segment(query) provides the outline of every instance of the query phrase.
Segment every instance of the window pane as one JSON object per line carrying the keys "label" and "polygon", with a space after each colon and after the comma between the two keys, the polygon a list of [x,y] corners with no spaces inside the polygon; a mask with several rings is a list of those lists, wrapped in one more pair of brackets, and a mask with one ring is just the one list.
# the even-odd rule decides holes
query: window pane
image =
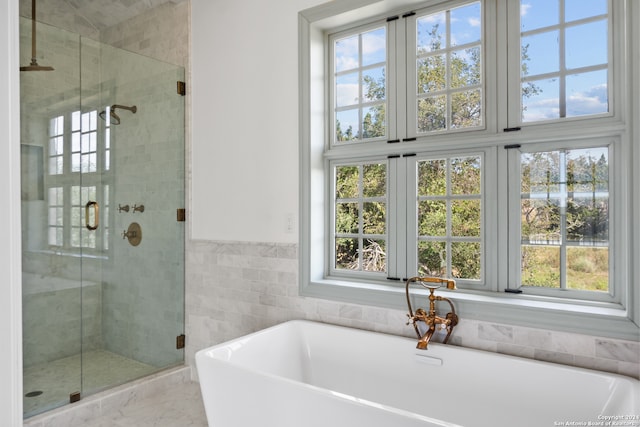
{"label": "window pane", "polygon": [[371,68],[363,71],[363,80],[362,78],[363,86],[362,91],[364,100],[365,102],[384,100],[385,98],[385,90],[386,86],[385,79],[385,67],[377,67],[375,68]]}
{"label": "window pane", "polygon": [[577,247],[569,247],[567,250],[567,287],[571,289],[576,289],[592,291],[608,291],[609,259],[609,251],[607,247],[595,247],[591,248]]}
{"label": "window pane", "polygon": [[440,13],[434,14],[419,18],[416,22],[417,26],[417,53],[421,54],[438,50],[442,48],[446,42],[446,15],[444,11]]}
{"label": "window pane", "polygon": [[560,58],[559,49],[559,31],[555,30],[524,37],[521,40],[521,56],[523,76],[530,75],[538,75],[548,73],[559,72],[560,68],[559,62]]}
{"label": "window pane", "polygon": [[379,105],[366,108],[363,112],[363,121],[362,126],[364,139],[369,138],[381,137],[386,134],[385,119],[385,111],[384,104]]}
{"label": "window pane", "polygon": [[444,90],[446,87],[446,75],[445,71],[446,67],[446,55],[434,55],[425,58],[419,59],[417,64],[418,70],[418,93],[421,94],[431,92]]}
{"label": "window pane", "polygon": [[452,95],[452,111],[451,128],[454,129],[481,126],[482,111],[481,104],[481,93],[480,89],[461,92],[457,92]]}
{"label": "window pane", "polygon": [[72,125],[71,130],[74,131],[81,131],[80,120],[81,115],[79,111],[76,111],[71,114],[72,121]]}
{"label": "window pane", "polygon": [[445,95],[440,96],[430,97],[418,100],[418,132],[428,132],[432,131],[445,130],[447,123],[446,119],[447,99]]}
{"label": "window pane", "polygon": [[74,172],[79,172],[80,170],[80,155],[79,153],[75,153],[71,155],[71,171]]}
{"label": "window pane", "polygon": [[386,240],[373,240],[367,239],[364,244],[362,260],[362,269],[365,271],[378,272],[382,272],[386,271]]}
{"label": "window pane", "polygon": [[72,135],[72,152],[79,152],[80,150],[80,142],[81,134],[78,132],[74,132]]}
{"label": "window pane", "polygon": [[452,236],[463,237],[480,237],[481,214],[480,205],[480,200],[455,200],[451,202],[452,218]]}
{"label": "window pane", "polygon": [[363,205],[363,234],[386,234],[386,204],[379,202],[365,202]]}
{"label": "window pane", "polygon": [[565,19],[567,22],[599,15],[607,14],[607,0],[565,0]]}
{"label": "window pane", "polygon": [[520,8],[521,24],[521,31],[527,31],[558,24],[559,15],[559,4],[558,0],[522,0]]}
{"label": "window pane", "polygon": [[527,243],[554,244],[560,243],[560,214],[559,201],[555,199],[540,200],[536,199],[524,199],[521,201],[522,225],[522,241]]}
{"label": "window pane", "polygon": [[49,136],[53,136],[62,135],[64,132],[64,116],[59,116],[50,120],[49,135]]}
{"label": "window pane", "polygon": [[342,166],[336,168],[336,199],[356,198],[359,194],[359,170],[357,166]]}
{"label": "window pane", "polygon": [[566,68],[572,69],[608,63],[608,48],[607,44],[608,36],[607,20],[602,20],[586,24],[568,27],[566,31]]}
{"label": "window pane", "polygon": [[386,270],[387,212],[388,204],[386,195],[387,191],[387,166],[385,161],[380,163],[365,163],[358,165],[336,166],[335,197],[335,268],[369,272],[382,272]]}
{"label": "window pane", "polygon": [[465,279],[477,280],[481,278],[480,273],[481,270],[480,265],[480,243],[457,242],[453,242],[451,248],[451,254],[452,260],[451,275],[456,278]]}
{"label": "window pane", "polygon": [[446,164],[446,160],[442,159],[437,160],[423,161],[418,164],[418,196],[428,196],[445,195],[447,190]]}
{"label": "window pane", "polygon": [[456,8],[451,10],[451,32],[452,44],[453,46],[476,42],[480,41],[481,37],[481,11],[479,3],[472,3],[474,4]]}
{"label": "window pane", "polygon": [[420,236],[440,236],[442,237],[447,235],[447,210],[445,201],[434,201],[429,200],[419,202],[418,215],[418,232]]}
{"label": "window pane", "polygon": [[418,274],[421,276],[428,276],[441,277],[446,275],[446,261],[447,257],[446,250],[446,246],[445,242],[420,241],[418,244]]}
{"label": "window pane", "polygon": [[468,280],[480,280],[482,276],[481,268],[483,256],[481,249],[482,229],[481,156],[470,156],[466,157],[419,161],[417,165],[418,206],[417,221],[418,245],[418,271],[422,273],[455,277]]}
{"label": "window pane", "polygon": [[[481,2],[477,2],[435,14],[416,17],[416,87],[417,103],[416,132],[420,133],[477,127],[482,126],[482,66],[482,49]],[[478,87],[462,92],[458,89],[471,87]],[[463,50],[456,47],[463,44]]]}
{"label": "window pane", "polygon": [[334,82],[335,110],[335,143],[353,141],[358,141],[374,138],[383,138],[386,134],[386,80],[386,27],[381,27],[334,41],[334,55],[335,71],[333,77]]}
{"label": "window pane", "polygon": [[336,233],[358,233],[359,227],[359,219],[358,202],[351,202],[349,203],[336,203]]}
{"label": "window pane", "polygon": [[366,66],[378,63],[382,63],[386,62],[386,31],[384,27],[376,30],[365,33],[362,36],[362,65]]}
{"label": "window pane", "polygon": [[336,142],[357,140],[359,131],[359,113],[357,109],[348,110],[336,112]]}
{"label": "window pane", "polygon": [[338,107],[357,104],[359,101],[359,73],[349,73],[336,77],[336,106]]}
{"label": "window pane", "polygon": [[481,56],[479,47],[466,49],[452,52],[451,57],[451,68],[450,72],[451,76],[451,88],[457,88],[473,85],[477,85],[481,83],[481,71],[480,64]]}
{"label": "window pane", "polygon": [[522,118],[523,122],[528,122],[555,119],[560,118],[559,91],[559,79],[551,79],[523,82],[522,87]]}
{"label": "window pane", "polygon": [[359,262],[358,251],[359,253],[358,239],[352,238],[336,238],[336,260],[335,269],[359,270]]}
{"label": "window pane", "polygon": [[80,247],[81,245],[81,229],[79,228],[72,228],[71,231],[71,246],[74,247]]}
{"label": "window pane", "polygon": [[[576,117],[609,112],[608,80],[609,66],[609,31],[608,2],[600,0],[579,2],[566,0],[548,2],[543,0],[521,0],[521,61],[520,66],[521,80],[522,122],[529,122],[561,119],[567,117]],[[549,7],[549,20],[545,21],[543,9]],[[561,13],[557,7],[565,7],[567,14]],[[531,20],[535,11],[536,20]],[[585,18],[594,18],[585,22]]]}
{"label": "window pane", "polygon": [[380,197],[386,195],[386,165],[382,164],[367,164],[363,166],[363,173],[364,177],[363,182],[363,197]]}
{"label": "window pane", "polygon": [[553,287],[600,291],[608,291],[609,201],[608,186],[609,175],[608,150],[605,146],[596,148],[563,150],[525,154],[521,155],[521,229],[522,243],[521,250],[522,268],[521,284],[530,286]]}
{"label": "window pane", "polygon": [[560,250],[559,246],[535,246],[523,245],[521,249],[521,279],[522,285],[553,288],[560,288]]}
{"label": "window pane", "polygon": [[335,71],[341,71],[355,69],[359,67],[359,38],[357,34],[353,36],[336,41],[335,46]]}
{"label": "window pane", "polygon": [[594,114],[605,113],[609,111],[608,95],[608,79],[606,70],[566,76],[567,95],[567,117]]}
{"label": "window pane", "polygon": [[481,192],[481,161],[480,157],[469,157],[467,158],[455,158],[451,159],[451,193],[457,195],[479,195]]}

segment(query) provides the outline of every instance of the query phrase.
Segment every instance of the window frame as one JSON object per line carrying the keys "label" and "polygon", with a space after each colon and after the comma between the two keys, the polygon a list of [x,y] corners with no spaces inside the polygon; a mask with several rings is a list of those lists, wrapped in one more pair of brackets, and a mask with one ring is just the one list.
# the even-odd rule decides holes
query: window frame
{"label": "window frame", "polygon": [[[633,249],[638,250],[640,245],[629,240],[615,242],[623,267],[617,278],[620,283],[621,302],[575,301],[540,295],[505,293],[511,273],[507,262],[497,263],[509,258],[507,231],[497,226],[514,219],[508,215],[508,191],[513,172],[507,169],[508,145],[538,143],[552,137],[559,141],[574,139],[575,123],[526,125],[520,132],[497,132],[509,125],[506,106],[495,101],[505,96],[505,89],[496,83],[495,91],[487,89],[485,96],[488,110],[485,115],[486,131],[466,132],[429,140],[429,150],[458,150],[474,144],[472,151],[484,150],[496,159],[497,168],[491,171],[493,178],[485,177],[485,184],[495,188],[495,196],[488,196],[493,214],[486,213],[497,225],[486,246],[495,247],[495,257],[487,260],[488,284],[494,292],[477,291],[466,289],[441,292],[453,299],[462,317],[540,328],[627,339],[639,340],[640,309],[632,296],[640,294],[638,267],[629,262]],[[347,155],[357,156],[357,152],[350,147],[340,147],[339,153],[326,153],[325,146],[329,129],[322,112],[327,110],[327,53],[325,31],[363,22],[367,19],[423,6],[425,2],[406,0],[400,10],[397,2],[363,0],[355,4],[347,0],[337,0],[299,12],[299,56],[300,208],[299,259],[300,295],[405,310],[404,289],[396,283],[373,283],[363,278],[348,282],[330,276],[327,270],[326,234],[331,228],[326,214],[330,191],[325,175],[330,161]],[[640,205],[632,190],[640,190],[640,173],[631,169],[631,159],[640,161],[640,151],[631,144],[638,141],[638,129],[625,124],[625,116],[640,104],[639,99],[627,99],[618,84],[613,90],[615,94],[611,117],[600,117],[582,121],[579,126],[586,136],[620,138],[620,148],[613,154],[620,159],[620,182],[616,183],[619,200],[625,201],[611,220],[618,222],[617,233],[630,228],[638,236],[638,225],[632,224],[631,218]],[[485,58],[485,65],[493,59],[500,65],[494,70],[485,70],[485,86],[506,79],[506,24],[500,24],[494,40],[499,52],[495,58]],[[488,20],[505,21],[508,17],[506,0],[485,0],[485,13]],[[640,7],[626,3],[613,9],[618,21],[624,16],[624,24],[618,33],[639,31],[626,26],[633,20],[625,11],[630,10],[636,18],[640,18]],[[640,68],[638,57],[632,57],[628,67],[618,67],[614,72],[627,84],[634,84],[627,76],[637,74]],[[386,144],[368,144],[368,153],[373,156],[386,154]],[[401,154],[416,152],[416,146],[404,144],[396,150]],[[616,46],[616,55],[625,57],[629,54],[628,46]],[[614,40],[625,41],[626,37],[614,36]],[[429,6],[443,2],[426,2]],[[488,34],[485,43],[492,43]],[[485,21],[485,28],[493,24]]]}
{"label": "window frame", "polygon": [[[509,241],[510,255],[508,264],[513,267],[510,271],[507,289],[519,290],[525,289],[527,294],[552,298],[556,298],[560,295],[566,295],[566,299],[580,300],[585,304],[596,302],[619,304],[623,306],[627,304],[626,296],[621,283],[626,280],[626,275],[621,272],[625,270],[626,261],[623,256],[618,257],[613,255],[625,252],[624,248],[628,247],[627,237],[618,225],[623,223],[625,217],[622,213],[627,209],[625,198],[621,195],[623,163],[621,156],[624,151],[620,137],[596,137],[558,142],[551,141],[529,144],[521,149],[516,147],[508,152],[511,182],[520,183],[520,169],[519,153],[542,151],[554,151],[566,149],[579,149],[595,147],[608,147],[609,155],[608,161],[609,175],[609,201],[613,200],[617,203],[609,203],[609,216],[608,220],[609,234],[609,288],[607,292],[586,291],[567,289],[549,289],[541,287],[526,286],[522,284],[518,266],[520,262],[521,237],[520,233],[511,233]],[[511,222],[508,229],[520,230],[520,191],[515,189],[509,193],[509,210]]]}

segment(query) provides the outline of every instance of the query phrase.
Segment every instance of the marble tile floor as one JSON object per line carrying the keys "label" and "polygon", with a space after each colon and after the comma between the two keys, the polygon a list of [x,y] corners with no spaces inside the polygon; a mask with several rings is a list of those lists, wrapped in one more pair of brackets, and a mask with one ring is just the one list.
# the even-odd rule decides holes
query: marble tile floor
{"label": "marble tile floor", "polygon": [[161,391],[151,396],[138,400],[85,423],[83,427],[207,427],[206,415],[202,401],[199,384],[195,382],[186,382]]}
{"label": "marble tile floor", "polygon": [[[69,402],[69,394],[81,390],[96,391],[153,373],[158,368],[103,350],[96,350],[80,354],[25,368],[23,377],[25,397],[23,398],[24,412],[27,417],[37,414]],[[28,393],[43,392],[33,397],[27,397]]]}

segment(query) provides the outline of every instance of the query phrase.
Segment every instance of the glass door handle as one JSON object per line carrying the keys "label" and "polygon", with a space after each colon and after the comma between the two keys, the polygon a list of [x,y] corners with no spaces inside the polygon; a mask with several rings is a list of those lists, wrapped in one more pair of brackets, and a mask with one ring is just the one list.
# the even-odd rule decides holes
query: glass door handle
{"label": "glass door handle", "polygon": [[[85,222],[87,230],[94,230],[98,229],[99,225],[99,204],[95,201],[88,201],[85,206]],[[89,212],[91,207],[93,207],[94,213],[94,224],[91,226],[89,222],[90,218]]]}

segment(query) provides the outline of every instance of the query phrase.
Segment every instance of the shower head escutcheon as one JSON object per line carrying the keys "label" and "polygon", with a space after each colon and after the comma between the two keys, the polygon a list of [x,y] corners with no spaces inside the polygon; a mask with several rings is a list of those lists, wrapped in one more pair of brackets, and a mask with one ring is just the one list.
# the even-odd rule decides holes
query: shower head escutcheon
{"label": "shower head escutcheon", "polygon": [[[121,119],[115,111],[117,109],[122,109],[130,111],[134,114],[137,112],[137,108],[135,105],[130,107],[122,105],[115,104],[109,107],[110,124],[116,125],[120,125]],[[106,109],[99,113],[100,119],[106,120],[107,113],[107,109]]]}

